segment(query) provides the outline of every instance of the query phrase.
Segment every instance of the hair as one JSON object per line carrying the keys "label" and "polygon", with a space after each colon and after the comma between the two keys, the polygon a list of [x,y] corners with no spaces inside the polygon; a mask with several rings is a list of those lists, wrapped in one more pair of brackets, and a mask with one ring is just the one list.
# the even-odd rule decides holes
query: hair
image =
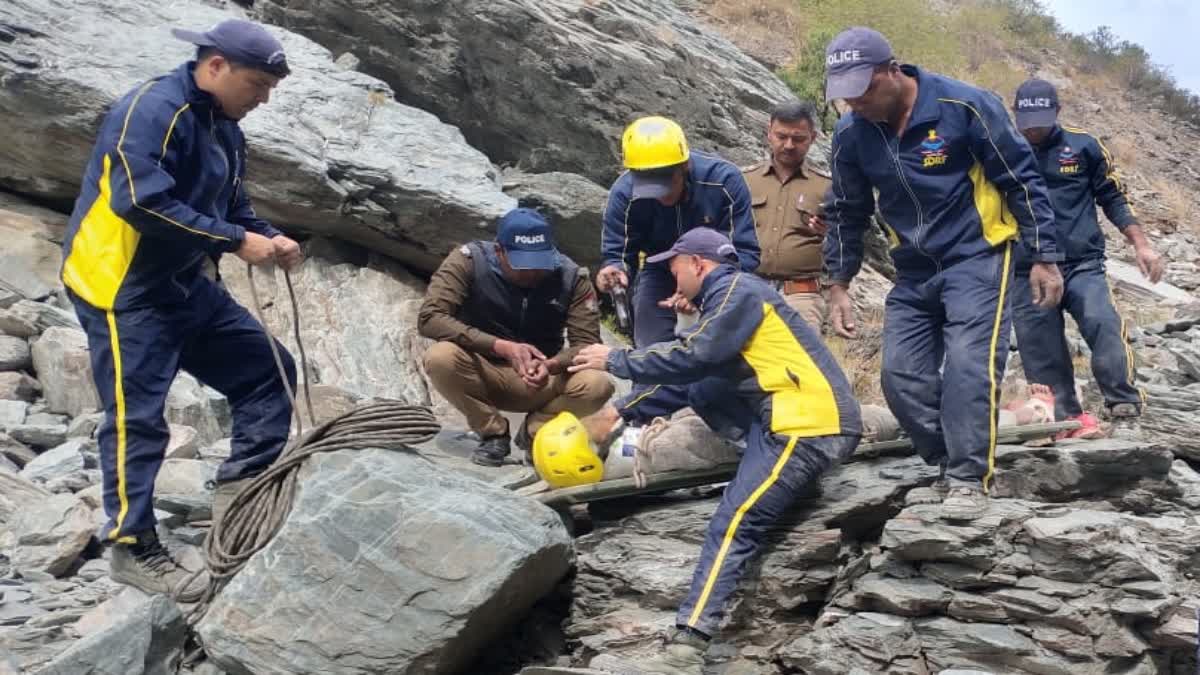
{"label": "hair", "polygon": [[243,68],[248,68],[261,71],[277,77],[281,79],[290,74],[290,70],[285,65],[282,69],[276,70],[248,64],[236,58],[230,56],[225,52],[214,46],[198,46],[195,58],[196,63],[200,63],[213,56],[222,56],[232,69]]}
{"label": "hair", "polygon": [[770,117],[771,124],[777,121],[789,124],[793,124],[805,120],[813,129],[817,129],[815,107],[808,101],[792,100],[777,105],[772,111]]}

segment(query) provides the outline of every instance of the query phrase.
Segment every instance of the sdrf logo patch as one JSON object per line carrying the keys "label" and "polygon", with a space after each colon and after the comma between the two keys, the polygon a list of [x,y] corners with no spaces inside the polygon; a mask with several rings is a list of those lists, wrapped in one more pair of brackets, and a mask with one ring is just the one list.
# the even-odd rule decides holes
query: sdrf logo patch
{"label": "sdrf logo patch", "polygon": [[930,129],[927,137],[921,144],[921,148],[920,152],[923,158],[922,167],[929,168],[944,165],[947,160],[946,141],[937,135],[936,129]]}
{"label": "sdrf logo patch", "polygon": [[1080,172],[1081,166],[1077,155],[1070,146],[1064,146],[1060,151],[1058,156],[1059,170],[1061,174],[1075,174]]}

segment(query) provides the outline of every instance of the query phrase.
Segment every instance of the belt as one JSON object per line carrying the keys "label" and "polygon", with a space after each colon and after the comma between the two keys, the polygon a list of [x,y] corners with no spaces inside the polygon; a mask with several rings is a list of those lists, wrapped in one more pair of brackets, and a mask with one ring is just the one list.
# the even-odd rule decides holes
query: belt
{"label": "belt", "polygon": [[801,279],[785,280],[780,283],[781,287],[781,292],[785,295],[789,295],[799,293],[816,293],[820,292],[821,288],[820,280],[816,278]]}

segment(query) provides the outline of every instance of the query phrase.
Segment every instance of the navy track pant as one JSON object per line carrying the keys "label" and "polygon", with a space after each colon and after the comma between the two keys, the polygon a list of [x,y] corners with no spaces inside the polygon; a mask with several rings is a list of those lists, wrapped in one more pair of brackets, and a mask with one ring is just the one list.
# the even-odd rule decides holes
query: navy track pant
{"label": "navy track pant", "polygon": [[712,377],[688,386],[689,403],[710,427],[727,437],[740,438],[747,443],[736,474],[725,489],[722,499],[709,524],[689,593],[677,613],[677,625],[689,627],[711,636],[718,628],[729,600],[750,561],[758,554],[767,533],[814,481],[853,452],[861,439],[857,436],[825,436],[805,438],[775,434],[764,428],[758,415],[742,400],[733,394],[730,380]]}
{"label": "navy track pant", "polygon": [[1076,416],[1084,411],[1076,395],[1074,369],[1065,334],[1064,310],[1070,313],[1092,352],[1091,363],[1092,373],[1108,407],[1124,403],[1134,404],[1140,410],[1143,402],[1142,394],[1137,387],[1133,355],[1128,340],[1126,323],[1116,309],[1105,273],[1104,261],[1099,259],[1059,265],[1064,281],[1064,293],[1060,307],[1038,308],[1030,299],[1028,277],[1020,273],[1014,281],[1013,318],[1021,360],[1028,382],[1051,386],[1055,394],[1056,420]]}
{"label": "navy track pant", "polygon": [[923,281],[899,279],[886,299],[881,381],[886,402],[924,460],[931,465],[946,464],[946,476],[956,482],[987,487],[994,464],[1000,388],[1006,363],[1011,325],[1009,305],[1013,274],[1010,243],[995,250],[947,268]]}
{"label": "navy track pant", "polygon": [[[217,471],[219,483],[251,476],[263,471],[277,458],[287,440],[292,411],[262,326],[220,286],[204,277],[194,285],[187,302],[178,304],[112,311],[101,310],[72,295],[72,300],[88,339],[93,375],[106,417],[98,432],[103,480],[104,508],[109,521],[103,533],[108,540],[128,543],[155,527],[153,487],[170,435],[163,411],[169,389],[180,368],[229,398],[233,416],[232,454]],[[295,363],[282,345],[278,346],[292,386],[296,380]]]}

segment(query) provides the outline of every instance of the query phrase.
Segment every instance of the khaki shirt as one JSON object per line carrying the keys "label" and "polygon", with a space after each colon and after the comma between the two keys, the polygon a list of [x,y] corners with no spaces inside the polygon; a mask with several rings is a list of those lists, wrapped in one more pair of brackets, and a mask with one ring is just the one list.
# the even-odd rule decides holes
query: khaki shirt
{"label": "khaki shirt", "polygon": [[831,181],[808,168],[801,169],[784,184],[777,178],[772,162],[768,160],[742,170],[751,192],[753,210],[761,252],[761,260],[756,272],[761,276],[772,279],[814,278],[822,272],[822,236],[812,233],[807,224],[809,214],[816,214]]}
{"label": "khaki shirt", "polygon": [[[418,332],[431,340],[453,342],[464,349],[492,359],[497,357],[492,349],[497,337],[459,320],[456,315],[470,292],[474,271],[474,266],[464,246],[451,252],[431,278],[418,318]],[[566,318],[566,344],[559,354],[553,355],[563,367],[570,365],[575,355],[583,346],[601,343],[598,305],[596,293],[587,275],[582,273],[576,277],[571,303]]]}

